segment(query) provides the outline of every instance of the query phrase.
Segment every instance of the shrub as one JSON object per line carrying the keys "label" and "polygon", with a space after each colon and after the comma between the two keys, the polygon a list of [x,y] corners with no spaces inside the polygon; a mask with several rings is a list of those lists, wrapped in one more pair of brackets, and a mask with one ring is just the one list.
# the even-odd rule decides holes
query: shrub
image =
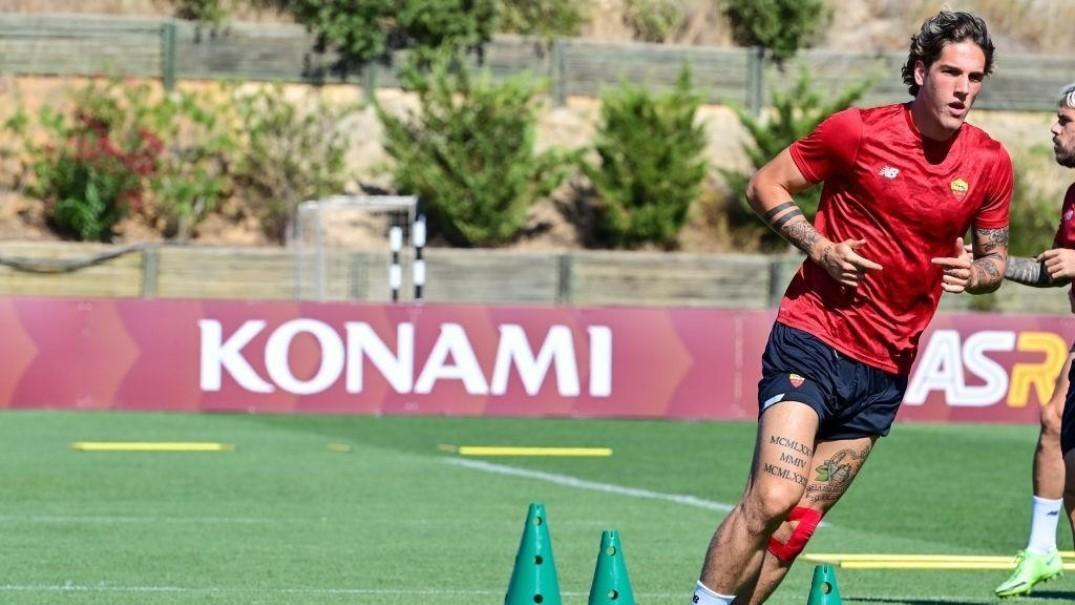
{"label": "shrub", "polygon": [[235,135],[233,166],[233,178],[248,206],[252,208],[267,235],[278,241],[283,241],[288,222],[298,204],[303,201],[341,192],[348,179],[344,169],[348,143],[341,123],[358,108],[351,106],[333,106],[316,99],[307,99],[300,105],[285,100],[282,88],[278,85],[253,92],[235,94],[232,101],[238,116],[238,130]]}
{"label": "shrub", "polygon": [[[772,108],[759,119],[741,108],[733,108],[749,139],[743,149],[755,170],[764,165],[794,141],[812,132],[825,118],[848,107],[861,98],[872,85],[872,81],[865,81],[851,86],[833,98],[827,99],[816,89],[808,71],[804,67],[795,82],[786,90],[772,92]],[[757,229],[763,246],[767,248],[783,248],[783,239],[756,221],[747,203],[745,194],[751,175],[725,169],[719,169],[737,203],[733,207],[733,222],[736,226]],[[820,188],[814,186],[793,197],[809,220],[813,221],[820,198]]]}
{"label": "shrub", "polygon": [[536,89],[525,74],[503,82],[492,82],[488,74],[474,82],[465,70],[452,69],[450,61],[436,63],[428,75],[416,76],[413,82],[420,101],[420,113],[403,118],[392,116],[378,105],[378,116],[385,129],[385,149],[395,161],[394,176],[397,189],[421,197],[429,216],[431,229],[455,244],[480,246],[501,244],[514,238],[524,226],[528,211],[535,199],[548,194],[563,178],[564,159],[556,153],[535,154]]}
{"label": "shrub", "polygon": [[175,10],[174,15],[180,19],[216,24],[221,23],[228,16],[228,11],[221,0],[172,0]]}
{"label": "shrub", "polygon": [[586,6],[574,0],[497,0],[497,27],[498,31],[528,35],[536,35],[546,38],[552,38],[558,36],[576,36],[580,27],[586,18]]}
{"label": "shrub", "polygon": [[773,58],[779,65],[794,55],[799,49],[810,45],[826,24],[831,16],[831,11],[824,0],[722,0],[724,14],[729,20],[734,41],[741,46],[764,46]]}
{"label": "shrub", "polygon": [[256,0],[261,5],[274,5],[280,10],[288,12],[317,36],[319,48],[334,48],[341,55],[336,69],[346,72],[375,61],[387,62],[392,51],[409,50],[410,65],[426,67],[438,52],[458,53],[464,50],[480,47],[491,38],[496,14],[493,0]]}
{"label": "shrub", "polygon": [[111,238],[113,226],[131,210],[140,207],[144,190],[157,171],[164,145],[157,133],[140,123],[127,112],[114,82],[102,86],[94,81],[75,93],[72,111],[66,114],[45,105],[37,116],[47,138],[47,143],[38,144],[28,135],[24,140],[34,181],[29,192],[48,201],[48,220],[59,231],[83,240],[107,241]]}
{"label": "shrub", "polygon": [[656,43],[663,42],[672,37],[682,24],[684,17],[683,9],[681,0],[626,0],[623,17],[624,23],[632,29],[635,39],[643,41]]}
{"label": "shrub", "polygon": [[187,238],[192,227],[208,213],[229,190],[226,152],[231,145],[223,116],[231,105],[222,101],[209,102],[206,96],[177,92],[164,96],[154,94],[148,84],[128,84],[115,79],[91,82],[71,93],[71,107],[62,111],[45,105],[34,119],[19,106],[4,126],[11,144],[5,146],[4,155],[14,158],[26,168],[12,180],[17,186],[47,201],[49,222],[58,231],[81,239],[110,240],[114,225],[131,211],[138,211],[170,237]]}
{"label": "shrub", "polygon": [[656,98],[646,88],[625,83],[602,94],[602,107],[594,146],[600,159],[599,166],[584,165],[583,169],[603,202],[598,215],[599,235],[610,245],[628,247],[650,242],[668,247],[673,244],[706,175],[707,165],[704,155],[706,140],[704,129],[695,118],[702,99],[692,90],[689,69],[684,67],[673,90]]}

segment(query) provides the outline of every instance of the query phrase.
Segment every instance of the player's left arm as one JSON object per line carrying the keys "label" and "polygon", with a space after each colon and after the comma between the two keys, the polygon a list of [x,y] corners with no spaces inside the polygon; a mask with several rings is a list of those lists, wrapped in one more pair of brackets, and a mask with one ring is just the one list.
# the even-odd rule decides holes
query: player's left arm
{"label": "player's left arm", "polygon": [[1008,255],[1009,227],[991,229],[977,228],[973,230],[972,242],[973,254],[968,282],[965,289],[970,294],[982,294],[997,290],[1003,281],[1005,273]]}

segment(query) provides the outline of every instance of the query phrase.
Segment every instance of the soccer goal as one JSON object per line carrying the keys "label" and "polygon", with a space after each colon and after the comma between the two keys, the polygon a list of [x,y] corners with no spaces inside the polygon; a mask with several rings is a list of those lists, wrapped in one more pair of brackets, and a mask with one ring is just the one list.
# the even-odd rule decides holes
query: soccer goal
{"label": "soccer goal", "polygon": [[412,196],[359,195],[338,195],[321,199],[304,201],[298,205],[288,232],[288,245],[294,253],[295,269],[295,295],[298,300],[395,299],[400,286],[399,250],[390,248],[393,242],[410,239],[411,226],[416,222],[418,197]]}

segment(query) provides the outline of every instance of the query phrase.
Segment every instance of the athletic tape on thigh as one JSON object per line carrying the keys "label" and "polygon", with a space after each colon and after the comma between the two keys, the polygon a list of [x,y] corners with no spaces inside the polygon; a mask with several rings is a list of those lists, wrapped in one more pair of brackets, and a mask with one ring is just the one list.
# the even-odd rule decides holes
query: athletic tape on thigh
{"label": "athletic tape on thigh", "polygon": [[791,562],[803,551],[808,541],[813,534],[822,519],[822,511],[798,506],[792,510],[787,519],[788,522],[799,521],[787,542],[781,542],[774,537],[770,539],[768,551],[784,562]]}

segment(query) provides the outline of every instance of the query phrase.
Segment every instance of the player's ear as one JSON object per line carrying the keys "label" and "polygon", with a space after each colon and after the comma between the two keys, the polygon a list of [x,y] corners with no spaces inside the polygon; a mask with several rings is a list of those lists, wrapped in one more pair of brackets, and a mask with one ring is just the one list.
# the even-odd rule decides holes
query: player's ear
{"label": "player's ear", "polygon": [[928,69],[924,62],[920,60],[915,62],[914,71],[914,75],[915,83],[920,87],[924,85],[925,80]]}

